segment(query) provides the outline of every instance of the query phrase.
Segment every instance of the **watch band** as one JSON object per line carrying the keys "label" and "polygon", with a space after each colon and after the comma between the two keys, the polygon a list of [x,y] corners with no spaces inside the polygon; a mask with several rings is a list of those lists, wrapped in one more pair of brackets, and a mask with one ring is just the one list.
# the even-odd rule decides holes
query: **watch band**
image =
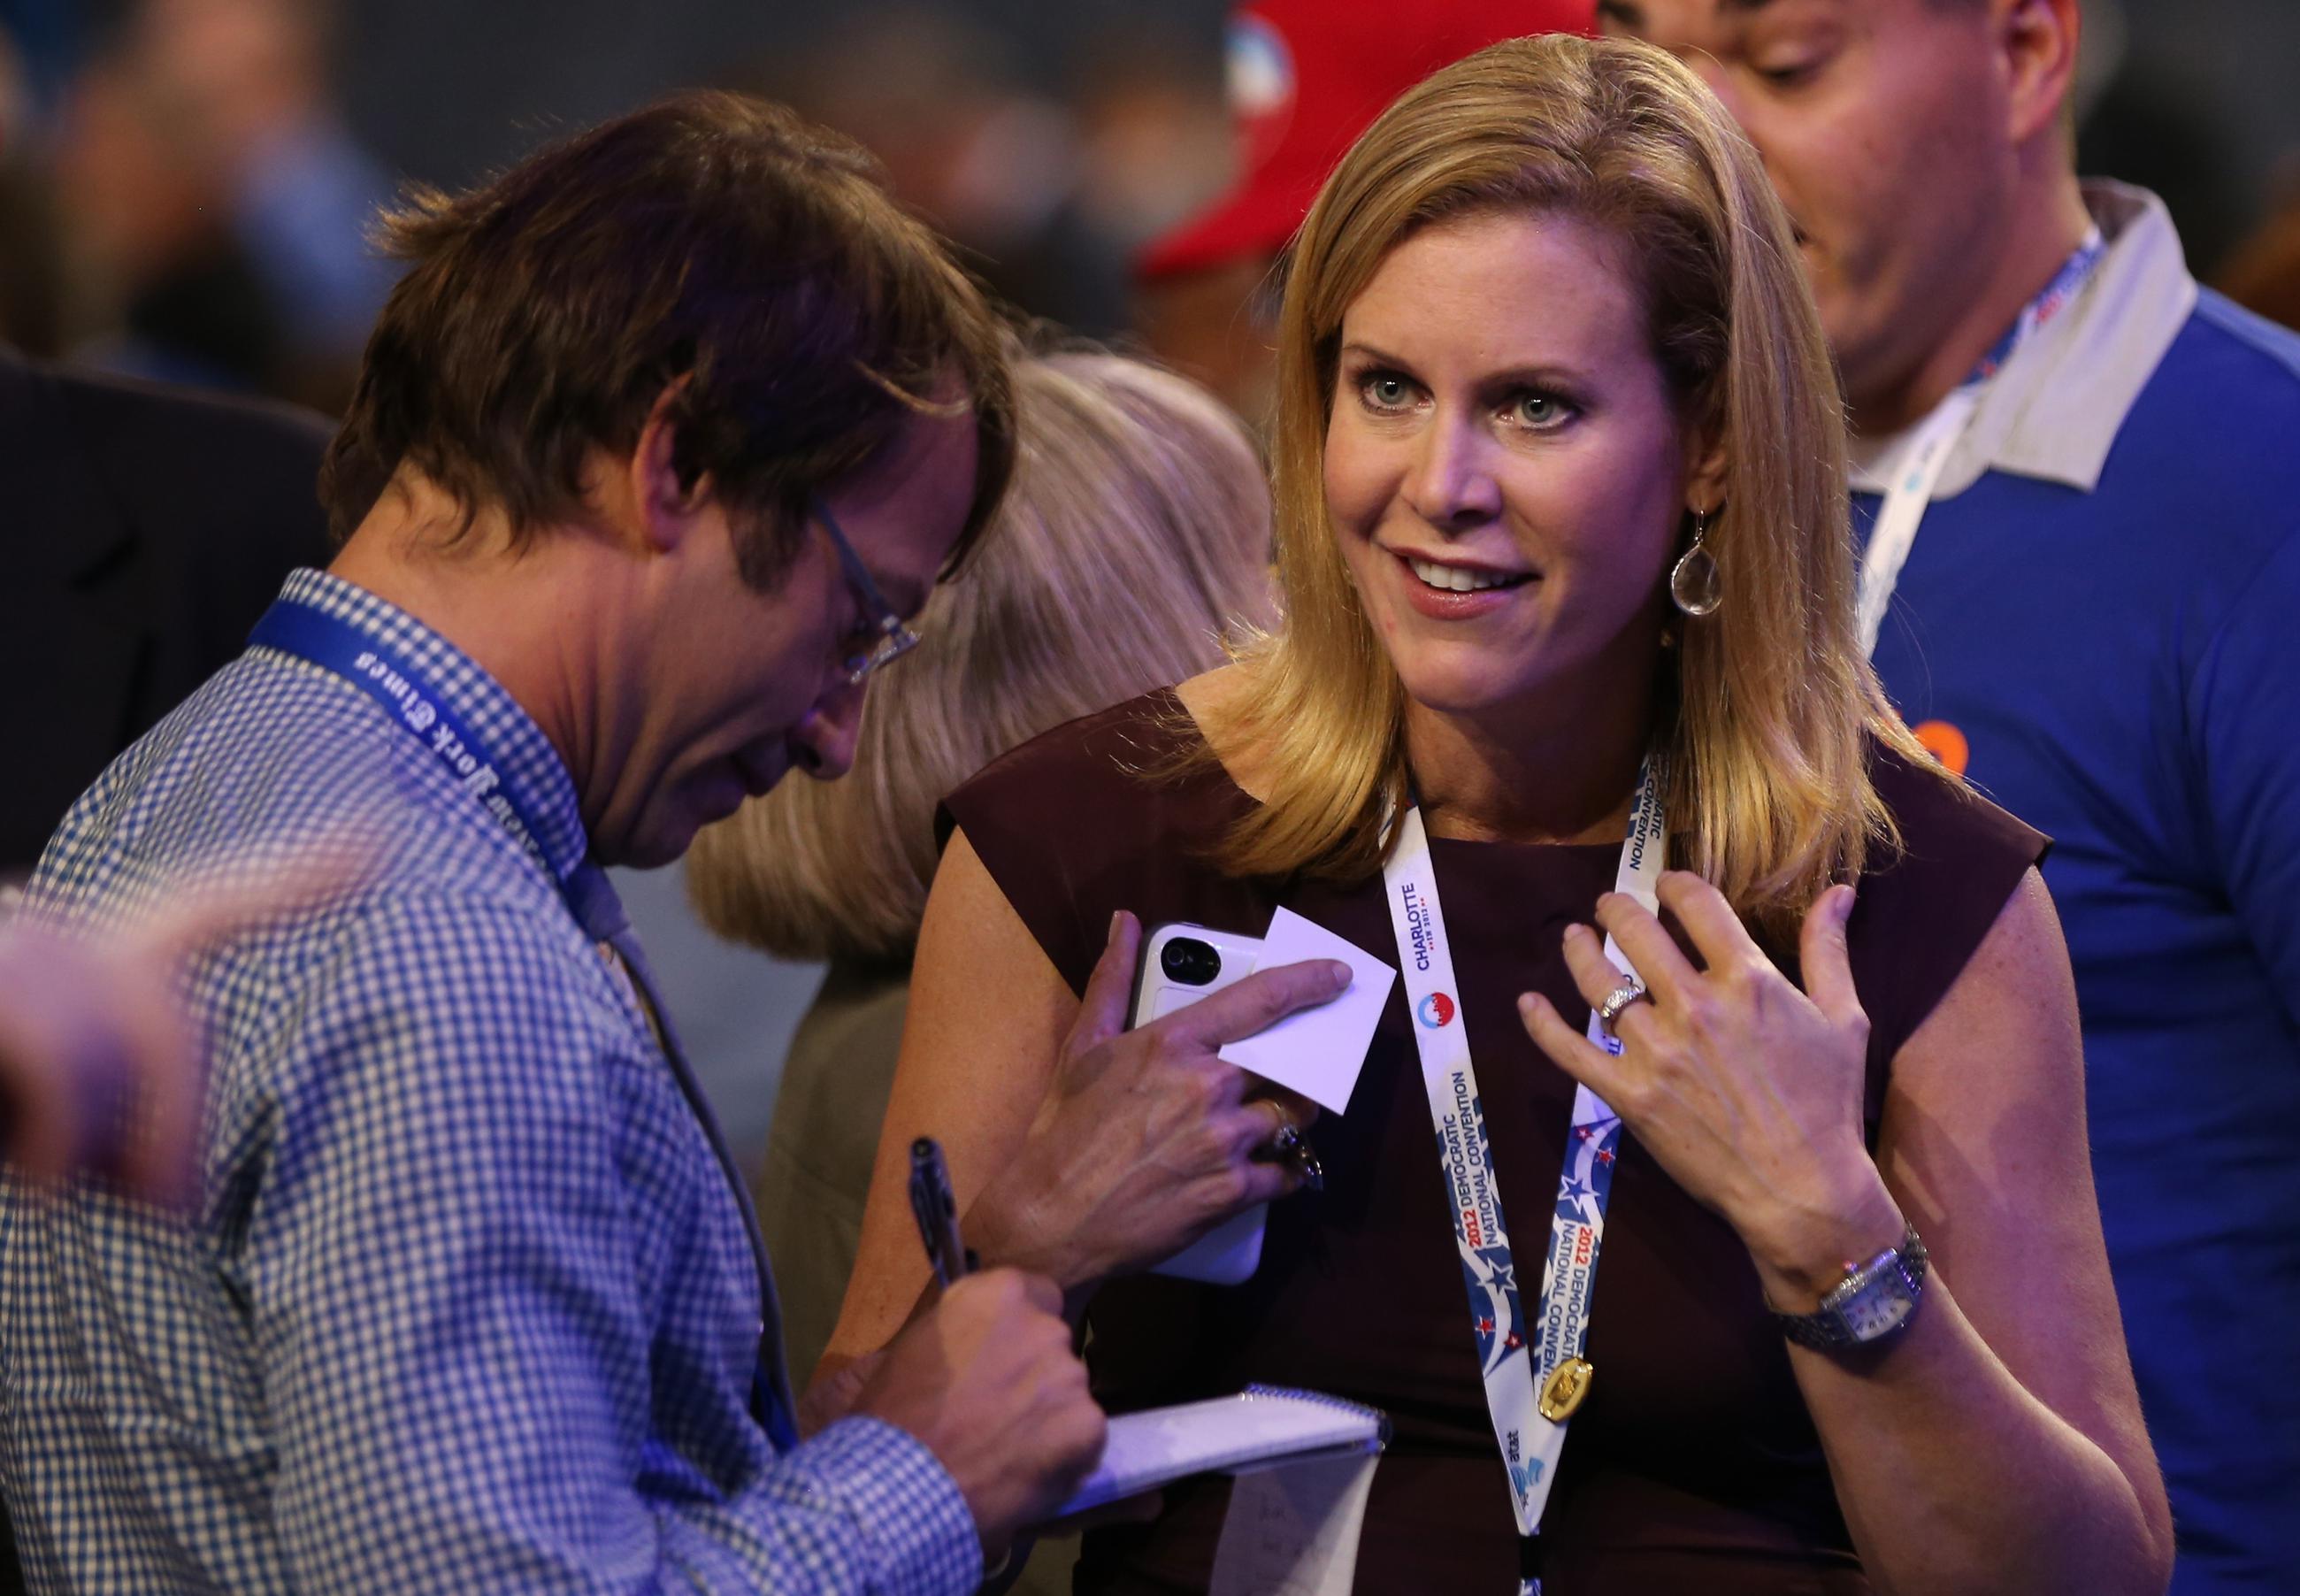
{"label": "watch band", "polygon": [[[1815,1349],[1832,1350],[1889,1337],[1908,1323],[1921,1295],[1929,1262],[1927,1251],[1912,1224],[1908,1225],[1900,1243],[1864,1263],[1848,1266],[1844,1281],[1823,1298],[1820,1309],[1810,1314],[1792,1314],[1771,1310],[1779,1327],[1790,1341]],[[1846,1300],[1861,1292],[1876,1289],[1888,1271],[1896,1276],[1911,1307],[1892,1327],[1863,1336],[1854,1330],[1842,1308]]]}

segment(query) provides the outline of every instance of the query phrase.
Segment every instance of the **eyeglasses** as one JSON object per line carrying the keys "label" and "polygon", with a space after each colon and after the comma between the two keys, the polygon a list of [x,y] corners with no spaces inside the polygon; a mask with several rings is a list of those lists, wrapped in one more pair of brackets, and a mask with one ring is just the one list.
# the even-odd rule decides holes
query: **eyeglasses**
{"label": "eyeglasses", "polygon": [[849,656],[844,662],[850,685],[860,685],[872,673],[918,646],[922,639],[890,606],[825,504],[817,498],[812,510],[827,531],[838,553],[846,580],[856,597],[866,623],[876,636],[867,648]]}

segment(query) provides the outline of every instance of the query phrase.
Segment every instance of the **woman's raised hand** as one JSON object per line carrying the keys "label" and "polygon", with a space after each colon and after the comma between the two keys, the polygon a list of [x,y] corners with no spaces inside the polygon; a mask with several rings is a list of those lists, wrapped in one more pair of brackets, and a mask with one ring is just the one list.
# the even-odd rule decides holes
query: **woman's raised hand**
{"label": "woman's raised hand", "polygon": [[[1623,893],[1600,897],[1596,917],[1635,966],[1649,994],[1623,1010],[1612,1029],[1623,1047],[1618,1057],[1594,1044],[1537,993],[1520,998],[1521,1015],[1533,1039],[1562,1070],[1602,1098],[1673,1180],[1733,1225],[1748,1249],[1775,1308],[1807,1312],[1851,1260],[1893,1244],[1904,1226],[1864,1143],[1862,1117],[1869,1023],[1854,988],[1844,930],[1854,899],[1850,886],[1830,887],[1805,914],[1800,949],[1805,989],[1800,992],[1758,948],[1721,893],[1693,873],[1665,872],[1656,894],[1685,929],[1705,967],[1697,970],[1654,915]],[[1580,994],[1596,1007],[1624,982],[1588,926],[1572,925],[1564,935],[1564,955]]]}
{"label": "woman's raised hand", "polygon": [[1295,1191],[1302,1177],[1289,1163],[1257,1157],[1285,1125],[1301,1126],[1316,1115],[1315,1106],[1219,1059],[1216,1052],[1228,1042],[1254,1034],[1296,1010],[1329,1000],[1348,986],[1350,971],[1338,961],[1312,960],[1256,973],[1197,1003],[1129,1032],[1124,1028],[1142,932],[1132,915],[1117,915],[1025,1144],[969,1209],[965,1227],[987,1260],[1022,1266],[1072,1289],[1165,1258],[1242,1208]]}

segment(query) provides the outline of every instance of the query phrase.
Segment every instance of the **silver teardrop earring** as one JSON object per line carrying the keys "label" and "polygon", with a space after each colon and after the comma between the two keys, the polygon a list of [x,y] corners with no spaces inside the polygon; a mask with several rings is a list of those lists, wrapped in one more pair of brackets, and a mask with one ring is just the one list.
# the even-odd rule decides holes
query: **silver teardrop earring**
{"label": "silver teardrop earring", "polygon": [[1721,606],[1724,595],[1721,575],[1715,557],[1705,546],[1705,532],[1711,517],[1707,512],[1696,512],[1693,541],[1675,564],[1670,579],[1670,594],[1677,608],[1688,616],[1700,617],[1711,614]]}

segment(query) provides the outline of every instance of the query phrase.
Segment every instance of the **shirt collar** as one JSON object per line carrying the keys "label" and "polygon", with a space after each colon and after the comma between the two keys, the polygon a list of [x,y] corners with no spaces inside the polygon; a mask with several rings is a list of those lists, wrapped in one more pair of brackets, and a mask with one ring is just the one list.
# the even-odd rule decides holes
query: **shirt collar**
{"label": "shirt collar", "polygon": [[[1959,495],[1991,469],[2093,490],[2125,417],[2196,305],[2197,290],[2167,209],[2152,193],[2119,184],[2090,180],[2083,186],[2085,203],[2108,243],[2092,277],[2068,308],[2038,330],[1986,386],[1971,424],[1950,454],[1932,492],[1935,500]],[[1854,439],[1850,482],[1855,492],[1882,493],[1912,428],[1883,438]]]}
{"label": "shirt collar", "polygon": [[429,687],[485,747],[512,800],[528,820],[555,881],[564,882],[583,861],[588,845],[571,774],[538,725],[503,686],[454,644],[397,606],[346,581],[317,570],[299,569],[288,576],[280,598],[309,606],[350,625],[420,671]]}

